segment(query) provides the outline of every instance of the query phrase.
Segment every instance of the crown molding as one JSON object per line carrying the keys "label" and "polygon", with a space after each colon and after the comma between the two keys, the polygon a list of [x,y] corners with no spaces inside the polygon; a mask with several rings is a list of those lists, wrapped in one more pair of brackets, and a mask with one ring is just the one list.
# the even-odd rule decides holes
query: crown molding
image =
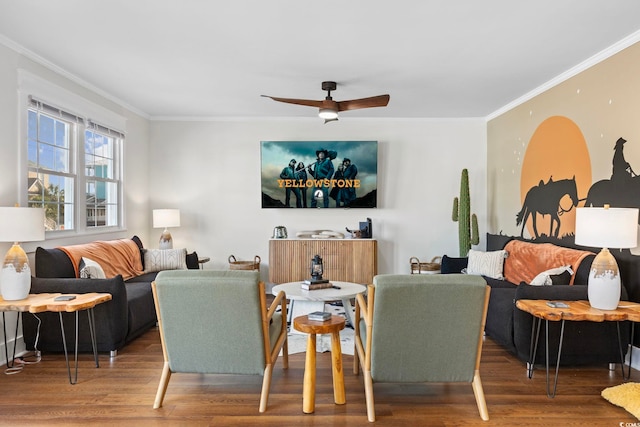
{"label": "crown molding", "polygon": [[97,94],[98,95],[134,113],[139,115],[148,120],[151,118],[149,114],[134,107],[122,100],[110,94],[98,87],[84,80],[37,54],[27,49],[0,33],[0,43],[10,49],[44,67],[64,77],[74,83]]}
{"label": "crown molding", "polygon": [[516,99],[485,117],[487,122],[499,116],[524,103],[552,88],[566,81],[580,73],[607,59],[634,44],[640,41],[640,31],[637,31],[600,52],[582,62],[535,89]]}
{"label": "crown molding", "polygon": [[[251,120],[257,118],[243,117],[189,117],[177,116],[173,117],[161,116],[152,116],[73,74],[35,53],[27,49],[0,33],[0,44],[1,44],[52,71],[116,104],[150,121],[228,121]],[[514,100],[484,117],[487,122],[505,113],[584,71],[605,60],[634,44],[640,41],[640,31],[637,31],[561,74],[529,92]],[[272,120],[275,118],[263,117],[257,120]],[[292,118],[284,118],[289,121]]]}

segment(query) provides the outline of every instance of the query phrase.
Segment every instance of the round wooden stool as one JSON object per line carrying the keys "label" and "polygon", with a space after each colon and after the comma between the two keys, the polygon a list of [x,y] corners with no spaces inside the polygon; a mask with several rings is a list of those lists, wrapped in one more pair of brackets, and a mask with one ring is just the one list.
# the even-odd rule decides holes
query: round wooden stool
{"label": "round wooden stool", "polygon": [[307,315],[294,318],[293,325],[296,330],[309,334],[308,338],[305,363],[303,394],[303,413],[313,413],[315,406],[316,360],[316,334],[331,334],[332,371],[333,379],[334,401],[337,405],[346,403],[339,331],[345,328],[345,318],[340,316],[332,315],[330,319],[326,321],[315,321],[309,320]]}

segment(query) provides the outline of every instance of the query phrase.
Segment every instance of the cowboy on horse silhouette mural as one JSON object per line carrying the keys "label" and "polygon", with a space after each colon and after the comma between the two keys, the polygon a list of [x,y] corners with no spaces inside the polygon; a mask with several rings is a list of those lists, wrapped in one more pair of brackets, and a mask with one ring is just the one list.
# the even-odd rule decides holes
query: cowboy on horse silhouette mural
{"label": "cowboy on horse silhouette mural", "polygon": [[630,165],[625,159],[623,150],[626,142],[625,138],[619,138],[614,147],[614,154],[612,162],[612,174],[610,179],[605,179],[595,182],[589,189],[584,207],[600,207],[608,204],[613,207],[631,207],[640,208],[640,179],[635,173]]}
{"label": "cowboy on horse silhouette mural", "polygon": [[[516,225],[522,224],[521,237],[524,237],[524,230],[527,220],[531,215],[533,230],[533,238],[538,239],[540,235],[537,228],[537,214],[551,216],[549,236],[558,238],[561,222],[559,217],[564,213],[578,206],[579,202],[586,200],[584,207],[601,207],[607,204],[613,207],[633,207],[640,208],[640,178],[633,170],[631,166],[624,157],[624,145],[627,141],[623,138],[619,138],[615,143],[612,164],[612,174],[610,179],[603,179],[592,184],[585,199],[578,199],[575,178],[556,181],[551,177],[546,183],[542,180],[527,192],[522,208],[516,215]],[[561,206],[561,199],[567,195],[571,198],[571,205],[566,209]]]}
{"label": "cowboy on horse silhouette mural", "polygon": [[625,159],[624,154],[624,145],[627,141],[620,137],[616,142],[614,149],[614,154],[612,164],[612,170],[611,181],[620,183],[624,185],[630,181],[636,175],[630,165]]}

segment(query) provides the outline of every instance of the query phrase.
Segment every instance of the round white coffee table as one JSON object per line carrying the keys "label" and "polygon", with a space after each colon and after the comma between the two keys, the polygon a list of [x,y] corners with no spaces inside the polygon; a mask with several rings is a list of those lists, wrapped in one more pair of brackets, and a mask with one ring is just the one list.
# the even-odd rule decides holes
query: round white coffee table
{"label": "round white coffee table", "polygon": [[350,300],[358,294],[364,293],[367,288],[363,285],[349,282],[331,281],[335,288],[329,288],[314,290],[305,290],[301,288],[302,281],[297,281],[275,285],[272,289],[272,294],[277,295],[280,291],[284,291],[288,300],[295,301],[303,301],[320,303],[312,307],[308,307],[305,314],[312,311],[324,311],[324,303],[330,301],[341,301],[345,310],[347,321],[355,328],[355,321],[353,314],[353,307]]}

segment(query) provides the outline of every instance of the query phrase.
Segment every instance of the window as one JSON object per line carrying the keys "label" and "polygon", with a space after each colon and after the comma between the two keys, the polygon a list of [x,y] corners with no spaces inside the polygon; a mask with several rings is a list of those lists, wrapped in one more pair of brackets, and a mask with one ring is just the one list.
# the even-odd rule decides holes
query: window
{"label": "window", "polygon": [[27,183],[28,205],[32,207],[44,207],[46,217],[46,230],[51,231],[73,230],[81,232],[121,226],[122,184],[122,161],[121,150],[124,134],[30,97],[27,115],[27,136],[28,178]]}
{"label": "window", "polygon": [[90,122],[84,133],[84,157],[86,208],[86,227],[117,226],[118,222],[120,183],[118,179],[119,173],[118,154],[119,139],[122,139],[120,134]]}
{"label": "window", "polygon": [[76,144],[73,140],[77,133],[76,128],[78,120],[70,115],[65,117],[61,114],[47,114],[40,108],[33,108],[28,109],[28,201],[30,207],[43,207],[45,211],[46,230],[52,230],[75,229],[74,212],[75,179],[72,148]]}

